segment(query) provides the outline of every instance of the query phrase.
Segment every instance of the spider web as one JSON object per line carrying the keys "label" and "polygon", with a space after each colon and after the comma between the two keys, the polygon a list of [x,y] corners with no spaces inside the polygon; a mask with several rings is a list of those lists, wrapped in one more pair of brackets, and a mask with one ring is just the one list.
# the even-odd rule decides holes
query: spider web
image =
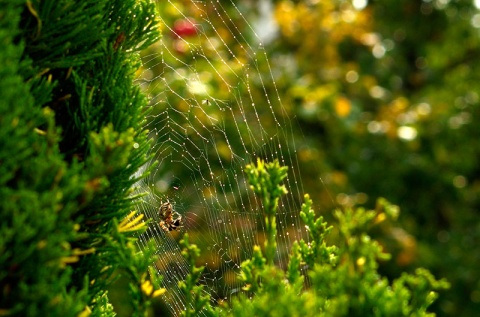
{"label": "spider web", "polygon": [[[185,299],[177,284],[190,272],[178,243],[183,233],[189,233],[191,243],[195,243],[202,251],[198,265],[205,266],[202,282],[215,301],[227,300],[243,287],[238,278],[241,261],[251,258],[254,245],[264,246],[264,219],[260,201],[249,189],[244,170],[245,166],[261,158],[267,161],[279,160],[280,164],[289,167],[289,174],[284,183],[290,192],[281,200],[277,217],[278,232],[276,262],[281,267],[286,267],[288,253],[293,242],[306,236],[298,214],[303,194],[291,119],[279,96],[273,72],[259,34],[269,27],[260,10],[257,24],[248,21],[243,13],[256,8],[238,5],[230,1],[171,1],[159,1],[159,17],[163,38],[143,56],[144,68],[139,78],[140,85],[151,98],[151,108],[146,121],[153,143],[152,151],[154,168],[149,176],[137,184],[138,192],[147,192],[138,208],[151,221],[148,230],[139,239],[139,248],[144,249],[149,241],[154,241],[158,256],[154,266],[163,279],[163,287],[167,288],[166,302],[173,314],[178,315],[185,307]],[[171,203],[175,212],[182,217],[183,228],[167,232],[160,225],[159,207],[167,201]]]}

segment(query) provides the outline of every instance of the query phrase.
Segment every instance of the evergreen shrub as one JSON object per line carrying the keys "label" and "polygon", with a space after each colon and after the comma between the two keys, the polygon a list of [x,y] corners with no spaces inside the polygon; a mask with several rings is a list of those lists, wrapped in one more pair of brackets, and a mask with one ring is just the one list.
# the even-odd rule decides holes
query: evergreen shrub
{"label": "evergreen shrub", "polygon": [[[190,309],[185,312],[185,316],[199,315],[216,316],[435,316],[426,309],[437,299],[438,291],[450,287],[446,280],[437,280],[428,270],[419,268],[412,274],[404,273],[392,282],[378,272],[379,262],[388,260],[390,256],[376,240],[372,239],[369,233],[371,229],[384,223],[393,224],[399,214],[399,208],[380,198],[374,211],[360,208],[335,211],[336,224],[340,237],[338,246],[327,246],[327,240],[333,229],[322,218],[315,215],[309,195],[305,195],[305,201],[302,206],[301,216],[309,233],[309,241],[296,241],[292,248],[288,267],[285,271],[275,265],[272,253],[275,249],[275,226],[267,225],[267,238],[263,247],[253,246],[253,258],[242,263],[241,278],[244,282],[243,293],[234,299],[228,305],[214,309],[206,303],[202,288],[191,287],[185,290],[196,295],[188,295]],[[268,163],[259,160],[257,165],[252,164],[247,166],[249,181],[254,192],[260,195],[266,223],[274,223],[279,199],[288,190],[281,183],[286,175],[286,167],[280,167],[277,161]],[[192,257],[198,256],[198,252],[188,252],[195,249],[187,240],[183,242],[185,250]],[[198,279],[198,272],[204,268],[192,267],[192,272],[186,280]]]}
{"label": "evergreen shrub", "polygon": [[135,72],[139,65],[138,52],[155,41],[157,34],[153,4],[143,1],[14,0],[0,2],[0,182],[1,219],[0,232],[0,315],[15,316],[113,316],[114,312],[108,300],[106,288],[113,280],[113,272],[118,270],[129,278],[131,299],[134,314],[144,315],[150,298],[162,292],[153,288],[147,270],[150,263],[149,254],[138,255],[132,245],[132,236],[144,227],[135,211],[131,189],[136,180],[132,175],[147,161],[148,142],[146,132],[142,130],[146,100],[133,83]]}

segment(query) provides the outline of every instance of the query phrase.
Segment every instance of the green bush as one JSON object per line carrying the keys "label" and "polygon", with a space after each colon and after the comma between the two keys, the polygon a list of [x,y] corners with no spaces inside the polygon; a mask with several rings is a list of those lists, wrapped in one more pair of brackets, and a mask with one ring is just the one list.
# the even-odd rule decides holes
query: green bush
{"label": "green bush", "polygon": [[145,99],[133,84],[134,74],[140,63],[135,54],[156,39],[154,7],[146,2],[132,1],[22,1],[0,1],[0,175],[1,224],[0,229],[0,315],[37,316],[62,316],[115,315],[108,301],[106,288],[112,281],[113,271],[120,270],[130,281],[131,303],[139,315],[144,315],[150,297],[159,293],[154,291],[146,271],[150,263],[149,254],[139,256],[131,244],[131,236],[145,227],[132,211],[135,203],[129,190],[136,181],[132,176],[147,160],[148,141],[143,126]]}
{"label": "green bush", "polygon": [[[302,206],[301,217],[305,223],[310,236],[309,243],[303,240],[295,243],[291,251],[289,266],[285,272],[273,263],[272,249],[275,250],[276,229],[267,225],[267,237],[264,247],[254,246],[253,258],[242,263],[241,278],[244,283],[244,293],[233,299],[230,306],[213,310],[206,303],[201,294],[202,288],[191,287],[185,290],[198,296],[189,296],[191,302],[187,305],[209,316],[434,316],[426,310],[438,296],[436,291],[448,288],[448,283],[444,280],[436,280],[427,269],[417,269],[413,275],[405,273],[391,282],[378,272],[379,262],[388,260],[390,256],[377,241],[371,238],[368,231],[384,222],[396,220],[399,214],[398,207],[390,204],[385,200],[379,199],[375,210],[356,209],[336,210],[335,216],[341,238],[339,246],[327,246],[326,241],[333,227],[327,226],[322,217],[316,217],[312,208],[312,200],[305,194],[305,201]],[[278,162],[266,163],[259,161],[257,165],[247,165],[247,172],[252,189],[261,197],[266,223],[274,221],[278,200],[282,194],[286,193],[286,187],[280,183],[286,175],[286,168],[278,166]],[[198,281],[198,272],[204,268],[197,268],[192,265],[192,272],[186,279]],[[197,249],[188,244],[188,240],[184,241],[185,251]],[[199,255],[198,250],[190,254],[190,258]]]}

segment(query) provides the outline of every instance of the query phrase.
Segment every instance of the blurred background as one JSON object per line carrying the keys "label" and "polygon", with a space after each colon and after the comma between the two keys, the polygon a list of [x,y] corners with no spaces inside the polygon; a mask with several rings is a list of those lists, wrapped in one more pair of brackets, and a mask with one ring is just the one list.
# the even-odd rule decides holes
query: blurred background
{"label": "blurred background", "polygon": [[[260,72],[272,72],[274,80],[270,82],[255,80],[255,72],[251,73],[252,90],[247,93],[279,93],[284,109],[276,114],[292,122],[304,191],[311,195],[319,213],[329,219],[333,209],[360,205],[373,208],[378,197],[384,197],[401,208],[400,227],[386,226],[378,230],[377,236],[393,255],[393,260],[382,264],[381,272],[392,279],[419,266],[428,268],[438,278],[445,277],[453,285],[449,291],[442,293],[431,309],[439,316],[475,316],[480,310],[480,223],[479,219],[480,195],[480,111],[480,1],[464,0],[314,0],[292,1],[256,0],[220,1],[215,5],[231,11],[228,31],[221,16],[206,2],[201,6],[211,23],[204,23],[197,1],[171,1],[158,1],[159,14],[162,18],[163,44],[170,54],[160,54],[158,45],[152,47],[143,54],[152,66],[145,66],[162,80],[177,66],[192,62],[188,46],[182,45],[184,38],[194,43],[200,31],[210,39],[225,43],[229,49],[241,55],[239,41],[255,46],[261,41],[269,60],[259,58],[255,65]],[[205,57],[218,72],[206,81],[218,100],[231,100],[227,90],[222,90],[219,77],[231,75],[228,68],[215,58],[224,47],[220,45],[213,51],[204,51]],[[172,80],[168,88],[180,93],[186,88]],[[236,18],[241,11],[248,23]],[[170,70],[162,69],[162,62],[172,66]],[[196,71],[200,72],[203,64],[196,62]],[[163,84],[149,85],[162,90]],[[164,61],[159,63],[152,62],[152,58]]]}

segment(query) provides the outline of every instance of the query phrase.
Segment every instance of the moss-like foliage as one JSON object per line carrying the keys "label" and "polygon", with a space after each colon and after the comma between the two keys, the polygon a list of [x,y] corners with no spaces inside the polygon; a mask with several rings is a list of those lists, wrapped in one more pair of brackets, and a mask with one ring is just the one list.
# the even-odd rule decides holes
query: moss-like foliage
{"label": "moss-like foliage", "polygon": [[153,4],[143,1],[14,0],[0,2],[0,216],[0,315],[45,316],[63,316],[114,315],[106,291],[114,270],[120,269],[129,277],[131,285],[131,299],[137,313],[143,316],[149,298],[155,294],[146,271],[150,261],[148,257],[136,255],[130,239],[133,233],[144,228],[140,221],[135,224],[136,214],[132,213],[134,200],[129,190],[136,181],[132,176],[147,160],[148,145],[146,132],[142,130],[146,99],[133,84],[134,74],[139,65],[138,51],[155,41],[157,36]]}

